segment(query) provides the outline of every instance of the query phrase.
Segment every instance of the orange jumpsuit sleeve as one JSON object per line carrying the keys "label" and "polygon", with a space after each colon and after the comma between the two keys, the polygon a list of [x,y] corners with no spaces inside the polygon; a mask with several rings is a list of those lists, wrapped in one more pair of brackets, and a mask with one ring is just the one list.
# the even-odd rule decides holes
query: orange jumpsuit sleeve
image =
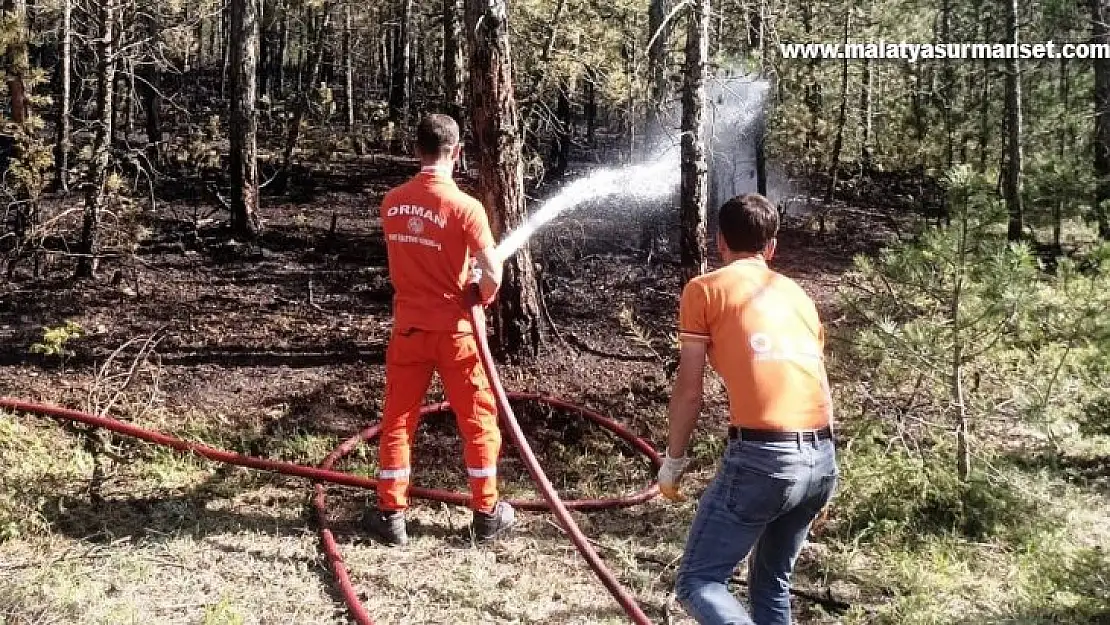
{"label": "orange jumpsuit sleeve", "polygon": [[691,341],[709,343],[711,339],[709,323],[708,306],[709,300],[705,285],[696,280],[688,283],[682,292],[679,315],[679,341]]}
{"label": "orange jumpsuit sleeve", "polygon": [[471,254],[494,246],[495,242],[489,224],[485,209],[479,201],[473,199],[462,206],[462,223],[466,245]]}

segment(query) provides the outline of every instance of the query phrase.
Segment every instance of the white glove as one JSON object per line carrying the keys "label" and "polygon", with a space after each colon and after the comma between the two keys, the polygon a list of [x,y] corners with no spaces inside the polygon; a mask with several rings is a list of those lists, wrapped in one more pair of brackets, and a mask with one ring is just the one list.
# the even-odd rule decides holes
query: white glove
{"label": "white glove", "polygon": [[680,483],[684,472],[688,465],[689,461],[685,456],[680,458],[671,458],[668,453],[664,458],[663,464],[659,470],[657,480],[661,494],[670,501],[680,502],[686,500],[685,496],[679,492]]}

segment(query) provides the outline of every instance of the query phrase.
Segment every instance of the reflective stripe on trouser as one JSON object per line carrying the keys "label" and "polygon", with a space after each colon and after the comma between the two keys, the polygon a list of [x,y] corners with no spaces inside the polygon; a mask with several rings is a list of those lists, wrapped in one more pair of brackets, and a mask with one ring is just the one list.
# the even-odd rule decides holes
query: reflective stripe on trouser
{"label": "reflective stripe on trouser", "polygon": [[491,511],[497,500],[496,468],[501,442],[494,397],[478,357],[475,339],[471,334],[412,331],[407,334],[395,329],[386,354],[386,396],[380,440],[379,505],[383,510],[402,510],[408,506],[409,472],[412,441],[419,423],[419,412],[434,371],[439,372],[449,402],[456,416],[463,444],[463,452],[472,497],[471,508],[485,512]]}

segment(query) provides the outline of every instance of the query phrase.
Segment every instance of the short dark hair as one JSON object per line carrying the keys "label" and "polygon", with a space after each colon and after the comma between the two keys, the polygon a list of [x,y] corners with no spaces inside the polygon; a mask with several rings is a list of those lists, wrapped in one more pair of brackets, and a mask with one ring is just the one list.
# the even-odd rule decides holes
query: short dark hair
{"label": "short dark hair", "polygon": [[416,138],[416,145],[419,153],[428,156],[443,155],[460,142],[460,131],[457,122],[448,115],[440,114],[429,114],[422,118],[417,127]]}
{"label": "short dark hair", "polygon": [[780,225],[778,212],[773,203],[760,194],[747,194],[732,198],[722,205],[719,211],[718,226],[727,246],[731,251],[755,253],[762,251],[769,242],[776,237]]}

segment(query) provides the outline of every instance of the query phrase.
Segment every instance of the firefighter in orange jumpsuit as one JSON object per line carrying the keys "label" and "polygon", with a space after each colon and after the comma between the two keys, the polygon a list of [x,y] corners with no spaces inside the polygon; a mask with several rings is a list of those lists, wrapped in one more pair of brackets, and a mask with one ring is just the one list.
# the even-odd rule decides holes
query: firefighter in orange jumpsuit
{"label": "firefighter in orange jumpsuit", "polygon": [[512,525],[516,514],[507,502],[499,501],[496,476],[501,441],[494,396],[479,358],[463,292],[476,279],[484,304],[492,301],[500,285],[502,266],[482,203],[457,188],[451,176],[461,153],[459,126],[451,117],[433,114],[422,119],[418,126],[416,152],[423,168],[415,177],[386,194],[380,211],[387,247],[390,278],[395,290],[393,330],[386,356],[386,390],[379,459],[378,508],[367,511],[367,527],[387,544],[405,545],[408,540],[404,512],[407,507],[411,468],[411,446],[419,421],[419,412],[434,372],[439,373],[463,440],[463,454],[471,490],[472,534],[479,540],[491,539]]}

